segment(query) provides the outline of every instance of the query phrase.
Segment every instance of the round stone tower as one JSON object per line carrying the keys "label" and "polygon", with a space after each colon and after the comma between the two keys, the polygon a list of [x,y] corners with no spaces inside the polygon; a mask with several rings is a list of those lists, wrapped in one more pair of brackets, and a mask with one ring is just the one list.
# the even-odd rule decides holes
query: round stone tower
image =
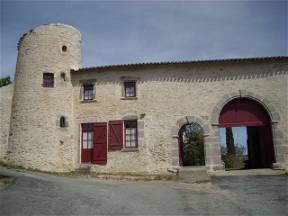
{"label": "round stone tower", "polygon": [[12,108],[9,139],[8,154],[8,158],[9,162],[27,167],[50,171],[67,171],[72,170],[76,162],[76,157],[73,133],[73,90],[70,75],[70,69],[79,69],[81,57],[81,35],[79,31],[72,26],[60,24],[46,24],[29,31],[20,38],[18,45],[18,54],[15,79],[15,85]]}

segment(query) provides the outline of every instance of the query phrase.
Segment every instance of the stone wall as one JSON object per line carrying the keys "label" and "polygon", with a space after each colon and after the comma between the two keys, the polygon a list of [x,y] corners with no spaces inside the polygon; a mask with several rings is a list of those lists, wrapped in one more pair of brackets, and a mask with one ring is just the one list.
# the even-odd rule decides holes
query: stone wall
{"label": "stone wall", "polygon": [[[143,137],[139,146],[139,151],[133,152],[114,151],[108,153],[108,162],[106,166],[94,165],[93,170],[107,172],[107,171],[164,172],[168,169],[178,165],[178,142],[177,137],[179,128],[188,121],[186,117],[192,121],[196,121],[206,129],[205,140],[206,165],[209,169],[214,170],[223,168],[220,156],[219,135],[218,122],[214,122],[214,114],[223,101],[223,96],[227,100],[237,97],[246,97],[254,96],[254,100],[260,100],[273,110],[267,110],[270,114],[279,115],[279,119],[273,123],[274,137],[274,144],[277,162],[283,165],[287,159],[288,148],[287,135],[287,106],[287,62],[263,61],[258,62],[226,63],[167,65],[137,66],[127,69],[123,68],[115,69],[92,69],[88,71],[73,72],[72,79],[74,99],[74,110],[75,128],[74,132],[76,139],[74,148],[77,153],[77,160],[80,165],[80,123],[87,122],[99,122],[122,119],[125,115],[135,115],[144,124]],[[96,79],[96,100],[90,103],[84,103],[80,101],[80,85],[79,80]],[[135,78],[137,82],[137,100],[121,100],[123,77]]]}
{"label": "stone wall", "polygon": [[1,124],[0,125],[0,160],[5,161],[6,159],[8,146],[8,142],[10,123],[11,109],[14,85],[12,84],[11,84],[6,86],[0,87],[0,120]]}
{"label": "stone wall", "polygon": [[[67,171],[73,169],[76,162],[74,158],[76,154],[70,146],[73,146],[74,137],[73,130],[73,120],[72,89],[70,73],[70,69],[76,69],[80,67],[81,53],[81,36],[80,32],[71,26],[60,24],[50,24],[40,26],[30,31],[21,38],[19,42],[19,49],[17,61],[11,123],[8,152],[9,150],[9,162],[28,167],[51,171]],[[54,73],[54,88],[43,87],[43,73]],[[68,127],[60,128],[59,121],[61,116],[65,117],[68,123]],[[64,73],[65,79],[62,77]]]}

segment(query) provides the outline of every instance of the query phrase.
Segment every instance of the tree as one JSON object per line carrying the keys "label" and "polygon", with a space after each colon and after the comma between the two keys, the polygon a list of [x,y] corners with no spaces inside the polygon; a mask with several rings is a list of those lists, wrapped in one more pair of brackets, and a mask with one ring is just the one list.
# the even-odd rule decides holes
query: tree
{"label": "tree", "polygon": [[202,130],[200,131],[193,131],[186,133],[185,134],[187,142],[184,146],[184,156],[183,161],[184,165],[197,166],[205,165],[204,146],[204,141],[203,134]]}
{"label": "tree", "polygon": [[226,130],[226,137],[227,153],[233,155],[235,155],[236,154],[234,141],[233,132],[231,127],[227,127]]}
{"label": "tree", "polygon": [[8,85],[13,82],[10,80],[10,76],[6,76],[8,77],[0,78],[0,87]]}

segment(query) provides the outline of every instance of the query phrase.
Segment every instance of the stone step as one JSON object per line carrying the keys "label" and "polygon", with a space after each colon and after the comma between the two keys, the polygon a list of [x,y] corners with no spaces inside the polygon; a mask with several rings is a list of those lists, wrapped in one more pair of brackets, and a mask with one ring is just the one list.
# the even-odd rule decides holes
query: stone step
{"label": "stone step", "polygon": [[202,166],[197,166],[193,167],[188,166],[190,167],[180,167],[179,170],[178,174],[179,176],[183,182],[191,183],[195,183],[206,182],[210,181],[210,176],[208,175],[206,167]]}
{"label": "stone step", "polygon": [[76,171],[81,172],[90,172],[92,164],[81,164],[77,170],[76,168]]}

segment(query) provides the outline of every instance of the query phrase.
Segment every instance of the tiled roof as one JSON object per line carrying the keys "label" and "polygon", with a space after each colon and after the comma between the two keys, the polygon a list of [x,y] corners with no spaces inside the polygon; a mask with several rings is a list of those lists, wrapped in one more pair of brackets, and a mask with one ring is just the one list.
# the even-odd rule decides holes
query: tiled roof
{"label": "tiled roof", "polygon": [[147,66],[168,65],[198,64],[203,63],[207,64],[214,63],[228,63],[249,62],[255,62],[268,61],[287,60],[288,62],[288,56],[275,56],[271,57],[263,57],[243,58],[239,58],[219,59],[202,60],[182,61],[178,61],[158,62],[141,63],[129,64],[125,64],[111,65],[99,66],[91,67],[81,68],[77,70],[72,70],[75,72],[80,72],[89,71],[94,70],[92,71],[98,70],[96,71],[103,70],[123,69],[134,68],[143,68]]}

